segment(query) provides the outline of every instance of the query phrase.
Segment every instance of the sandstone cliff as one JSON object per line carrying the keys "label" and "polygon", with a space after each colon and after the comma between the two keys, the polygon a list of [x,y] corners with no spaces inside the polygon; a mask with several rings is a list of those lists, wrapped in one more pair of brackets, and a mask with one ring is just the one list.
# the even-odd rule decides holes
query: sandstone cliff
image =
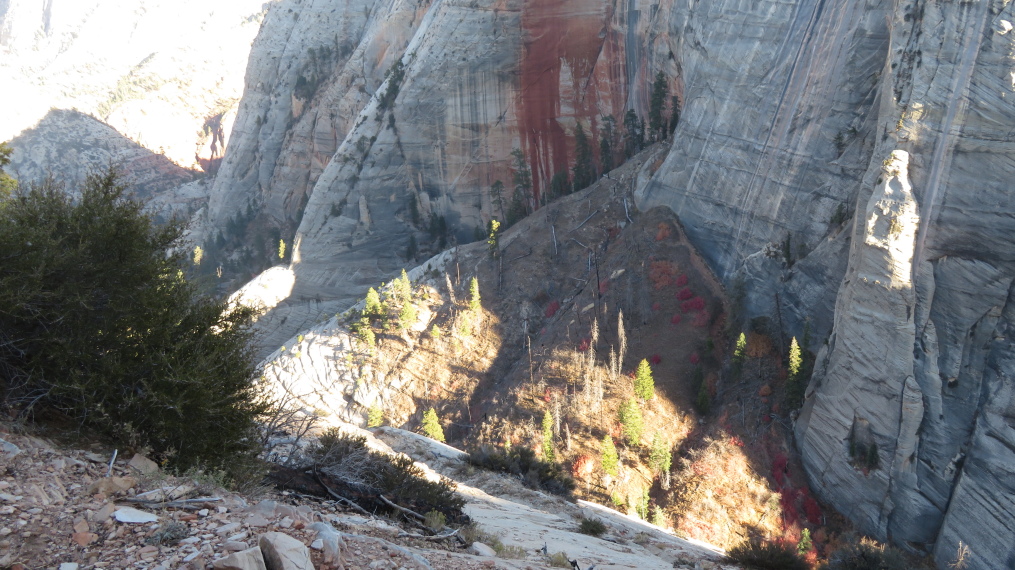
{"label": "sandstone cliff", "polygon": [[[743,282],[748,315],[781,316],[787,334],[800,334],[808,320],[818,340],[831,333],[797,430],[815,488],[871,534],[934,553],[943,565],[965,544],[970,568],[1004,567],[1013,564],[1005,530],[1014,527],[1015,507],[1008,502],[1012,441],[1007,297],[1013,273],[1008,227],[1013,207],[1006,191],[1012,152],[1008,126],[1012,121],[1010,5],[987,2],[940,5],[900,2],[697,3],[531,2],[359,2],[338,18],[352,49],[331,63],[316,89],[297,96],[296,85],[313,63],[308,54],[317,33],[302,21],[327,5],[293,0],[294,15],[269,14],[248,75],[249,109],[238,118],[230,178],[220,177],[209,219],[213,225],[251,203],[296,239],[294,296],[280,307],[271,345],[409,263],[410,236],[424,246],[426,215],[443,216],[461,241],[499,212],[487,190],[497,179],[511,185],[510,149],[520,148],[533,169],[537,197],[553,175],[573,163],[575,124],[597,134],[601,116],[633,108],[645,115],[651,77],[661,69],[682,99],[682,116],[672,149],[657,172],[642,176],[639,206],[668,205],[727,284]],[[868,449],[876,442],[877,467],[864,467],[850,456],[850,434]],[[286,56],[279,39],[266,36],[272,25],[303,47]],[[970,519],[992,521],[984,527],[967,525]],[[383,24],[403,21],[397,33]]]}

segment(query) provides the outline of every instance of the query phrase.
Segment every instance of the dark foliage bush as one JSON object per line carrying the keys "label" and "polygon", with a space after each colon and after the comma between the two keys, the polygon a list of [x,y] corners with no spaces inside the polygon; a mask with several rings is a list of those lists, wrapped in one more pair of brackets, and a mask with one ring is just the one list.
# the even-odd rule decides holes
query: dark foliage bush
{"label": "dark foliage bush", "polygon": [[893,548],[882,545],[865,538],[858,541],[852,541],[848,544],[832,552],[825,563],[821,566],[821,570],[907,570],[913,567],[901,552]]}
{"label": "dark foliage bush", "polygon": [[513,447],[506,451],[498,449],[488,445],[484,445],[470,453],[469,460],[470,464],[494,471],[508,473],[520,476],[527,485],[534,488],[540,488],[552,493],[564,496],[570,496],[575,487],[574,479],[558,464],[539,460],[533,450],[522,447]]}
{"label": "dark foliage bush", "polygon": [[[332,429],[323,434],[309,452],[310,469],[321,472],[332,479],[356,490],[361,502],[371,495],[379,494],[391,501],[420,513],[435,511],[444,515],[448,521],[459,523],[467,522],[467,518],[461,511],[465,500],[456,494],[453,481],[442,477],[439,481],[430,481],[410,457],[403,455],[392,456],[367,449],[365,438]],[[388,510],[387,506],[380,502],[379,507]]]}
{"label": "dark foliage bush", "polygon": [[158,227],[139,202],[128,198],[114,171],[88,177],[76,200],[54,183],[28,186],[0,203],[0,397],[9,411],[26,415],[47,410],[56,410],[125,444],[147,449],[176,467],[224,467],[253,456],[255,419],[264,409],[255,402],[254,369],[247,345],[248,310],[227,310],[224,304],[200,297],[181,272],[188,253],[181,246],[182,226],[176,222]]}
{"label": "dark foliage bush", "polygon": [[799,556],[795,547],[783,545],[778,543],[752,540],[740,544],[728,550],[727,555],[728,560],[741,565],[747,568],[759,570],[809,570],[810,566],[804,559]]}
{"label": "dark foliage bush", "polygon": [[592,536],[599,537],[607,531],[607,525],[600,519],[581,517],[578,531],[579,530],[580,533]]}

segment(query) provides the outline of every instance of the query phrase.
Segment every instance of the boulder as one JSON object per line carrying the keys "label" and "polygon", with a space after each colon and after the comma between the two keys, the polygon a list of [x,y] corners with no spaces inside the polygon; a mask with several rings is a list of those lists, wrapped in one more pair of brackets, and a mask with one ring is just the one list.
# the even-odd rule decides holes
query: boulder
{"label": "boulder", "polygon": [[309,549],[300,541],[283,533],[275,532],[271,532],[260,535],[259,544],[267,570],[315,570],[310,558]]}
{"label": "boulder", "polygon": [[213,562],[212,567],[217,570],[266,570],[265,562],[259,547],[254,547],[238,552],[236,552]]}

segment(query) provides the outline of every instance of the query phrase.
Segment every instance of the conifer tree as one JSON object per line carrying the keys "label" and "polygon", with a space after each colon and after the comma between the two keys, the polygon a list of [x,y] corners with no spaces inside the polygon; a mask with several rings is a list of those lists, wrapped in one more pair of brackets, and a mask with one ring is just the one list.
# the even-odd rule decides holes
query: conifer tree
{"label": "conifer tree", "polygon": [[733,354],[733,367],[735,375],[739,375],[742,369],[746,354],[746,337],[744,332],[741,332],[737,340]]}
{"label": "conifer tree", "polygon": [[554,419],[551,412],[548,409],[544,414],[542,421],[542,448],[544,461],[550,462],[554,462],[555,458],[553,436],[553,429]]}
{"label": "conifer tree", "polygon": [[504,197],[503,193],[504,189],[504,183],[500,180],[496,180],[491,186],[490,190],[492,203],[500,212],[500,219],[506,219],[504,204]]}
{"label": "conifer tree", "polygon": [[662,71],[658,71],[653,84],[650,102],[649,121],[649,128],[652,140],[662,140],[666,138],[666,130],[667,122],[664,115],[664,109],[668,92],[668,87],[665,75]]}
{"label": "conifer tree", "polygon": [[639,364],[636,373],[634,381],[634,390],[636,395],[643,400],[649,400],[653,398],[654,394],[654,379],[652,373],[651,368],[647,359],[643,359]]}
{"label": "conifer tree", "polygon": [[575,131],[576,151],[576,161],[573,170],[573,184],[575,192],[581,190],[589,186],[594,182],[595,174],[591,147],[587,136],[581,123],[579,122],[576,127]]}
{"label": "conifer tree", "polygon": [[469,305],[472,312],[478,314],[481,309],[481,301],[478,280],[475,276],[471,278],[469,291],[470,295]]}
{"label": "conifer tree", "polygon": [[643,417],[640,409],[635,399],[629,399],[621,404],[619,411],[619,419],[622,425],[622,430],[625,440],[629,445],[634,446],[639,445],[644,427]]}
{"label": "conifer tree", "polygon": [[378,292],[372,287],[368,289],[368,290],[365,300],[363,312],[363,315],[369,318],[378,318],[384,315],[384,308],[380,300]]}
{"label": "conifer tree", "polygon": [[786,392],[787,404],[790,409],[795,409],[802,405],[805,386],[803,375],[803,363],[802,352],[795,337],[793,337],[789,348],[788,361],[788,367],[787,388]]}
{"label": "conifer tree", "polygon": [[433,439],[440,442],[446,442],[441,424],[436,413],[435,409],[431,407],[430,409],[424,412],[422,427],[424,434]]}
{"label": "conifer tree", "polygon": [[642,124],[634,110],[630,108],[624,116],[625,138],[625,155],[629,158],[641,150],[644,143],[644,131]]}
{"label": "conifer tree", "polygon": [[613,170],[613,160],[615,120],[611,114],[602,118],[602,125],[600,133],[600,161],[602,172],[606,173]]}
{"label": "conifer tree", "polygon": [[604,437],[601,444],[602,464],[603,470],[608,474],[615,477],[619,474],[619,455],[611,436],[607,434]]}

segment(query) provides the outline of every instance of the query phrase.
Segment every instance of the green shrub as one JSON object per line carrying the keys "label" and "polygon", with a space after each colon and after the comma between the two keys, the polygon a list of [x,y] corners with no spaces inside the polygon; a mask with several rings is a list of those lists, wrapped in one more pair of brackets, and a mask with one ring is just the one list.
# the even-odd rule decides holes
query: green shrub
{"label": "green shrub", "polygon": [[523,481],[527,486],[542,489],[552,493],[564,496],[570,496],[575,487],[575,483],[568,473],[557,463],[538,460],[534,451],[526,447],[512,447],[506,450],[500,450],[489,445],[483,445],[471,451],[468,460],[470,464],[494,471],[508,473],[521,476]]}
{"label": "green shrub", "polygon": [[578,532],[595,537],[599,537],[607,531],[607,526],[601,519],[581,517],[579,520],[579,527]]}
{"label": "green shrub", "polygon": [[424,525],[429,529],[436,532],[442,530],[446,525],[447,520],[444,514],[436,510],[432,510],[425,514]]}
{"label": "green shrub", "polygon": [[572,566],[565,552],[557,552],[549,556],[548,563],[551,567],[572,568]]}
{"label": "green shrub", "polygon": [[257,401],[253,359],[247,347],[251,311],[201,297],[183,275],[189,251],[181,242],[184,227],[176,221],[159,227],[140,202],[126,197],[126,190],[112,170],[87,177],[76,200],[54,183],[28,186],[0,204],[0,393],[4,404],[12,411],[26,415],[42,409],[58,410],[125,445],[149,448],[157,458],[180,470],[199,464],[211,468],[241,464],[256,453],[255,419],[268,408]]}
{"label": "green shrub", "polygon": [[799,556],[794,547],[771,542],[765,542],[757,540],[751,540],[735,546],[727,551],[727,560],[736,563],[748,568],[758,570],[809,570],[810,566],[804,559]]}
{"label": "green shrub", "polygon": [[369,428],[378,427],[383,425],[384,419],[383,411],[379,406],[375,405],[370,407],[368,411],[367,427]]}
{"label": "green shrub", "polygon": [[844,546],[832,552],[825,563],[820,568],[824,570],[906,570],[912,567],[901,552],[893,548],[887,547],[867,538],[856,541],[850,541]]}

